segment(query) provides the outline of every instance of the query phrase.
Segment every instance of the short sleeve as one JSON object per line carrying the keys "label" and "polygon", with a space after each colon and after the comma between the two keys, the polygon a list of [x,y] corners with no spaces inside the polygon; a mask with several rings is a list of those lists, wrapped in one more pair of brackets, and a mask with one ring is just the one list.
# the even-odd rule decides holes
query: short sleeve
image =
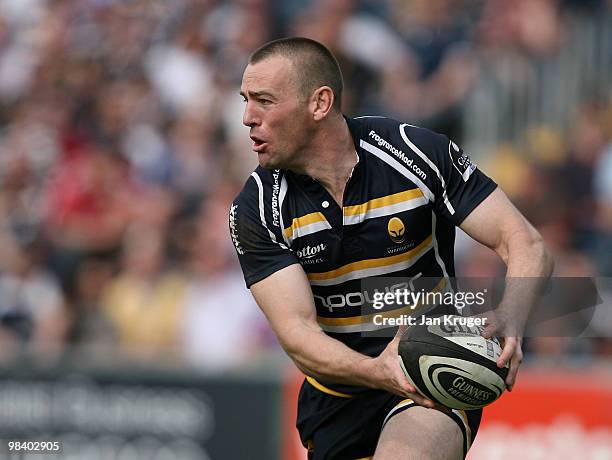
{"label": "short sleeve", "polygon": [[477,168],[468,155],[456,144],[445,136],[424,129],[419,128],[412,131],[413,147],[425,160],[428,164],[430,172],[426,181],[435,199],[434,207],[437,214],[442,216],[457,226],[488,196],[496,189],[497,185],[493,180]]}
{"label": "short sleeve", "polygon": [[259,198],[261,184],[255,183],[254,179],[250,178],[242,192],[231,205],[229,213],[229,232],[239,260],[247,287],[292,264],[299,263],[293,252],[286,246],[282,236],[268,220],[271,210],[266,209],[265,201]]}

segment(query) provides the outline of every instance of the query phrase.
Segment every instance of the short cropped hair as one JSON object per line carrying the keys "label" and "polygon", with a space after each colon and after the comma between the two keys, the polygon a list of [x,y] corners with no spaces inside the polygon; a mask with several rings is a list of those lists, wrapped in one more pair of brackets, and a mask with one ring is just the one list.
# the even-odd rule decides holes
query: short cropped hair
{"label": "short cropped hair", "polygon": [[314,90],[322,86],[328,86],[332,89],[334,96],[333,108],[340,113],[343,87],[343,77],[338,63],[331,51],[322,44],[314,40],[301,37],[292,37],[284,38],[268,42],[252,53],[249,59],[249,64],[254,64],[276,55],[282,56],[290,60],[294,67],[299,90],[304,98],[310,96]]}

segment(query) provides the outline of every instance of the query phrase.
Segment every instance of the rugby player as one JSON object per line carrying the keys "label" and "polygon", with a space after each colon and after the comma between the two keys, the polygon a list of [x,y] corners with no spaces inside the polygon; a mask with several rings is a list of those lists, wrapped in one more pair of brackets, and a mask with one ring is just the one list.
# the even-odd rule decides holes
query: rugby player
{"label": "rugby player", "polygon": [[[436,410],[433,402],[420,396],[401,372],[397,356],[399,336],[365,337],[373,323],[361,314],[362,281],[376,277],[426,277],[452,279],[455,226],[459,226],[473,238],[497,252],[507,265],[507,277],[546,277],[552,265],[539,233],[521,216],[494,182],[477,169],[459,147],[445,136],[384,117],[347,118],[341,113],[342,75],[333,54],[320,43],[301,37],[272,41],[253,53],[244,73],[240,92],[245,102],[243,122],[248,128],[260,166],[252,173],[230,210],[230,232],[249,288],[276,333],[283,348],[306,376],[299,395],[297,428],[311,459],[407,458],[457,459],[465,456],[478,428],[482,411]],[[498,365],[511,364],[506,384],[512,389],[522,357],[520,338],[507,335]],[[490,334],[504,329],[508,317],[517,313],[503,310],[503,299]]]}

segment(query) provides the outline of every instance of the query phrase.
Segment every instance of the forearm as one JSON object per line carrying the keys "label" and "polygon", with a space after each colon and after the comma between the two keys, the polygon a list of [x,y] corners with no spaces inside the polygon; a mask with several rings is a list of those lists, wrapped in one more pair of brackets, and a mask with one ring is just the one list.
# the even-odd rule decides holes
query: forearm
{"label": "forearm", "polygon": [[267,278],[251,286],[252,293],[268,319],[282,346],[298,367],[307,375],[324,381],[369,387],[383,390],[409,398],[422,405],[433,408],[433,403],[422,397],[408,381],[400,368],[398,360],[398,349],[400,338],[400,330],[377,357],[372,358],[355,351],[339,341],[325,334],[318,323],[311,289],[305,274],[299,265],[295,264],[278,271]]}
{"label": "forearm", "polygon": [[539,234],[534,230],[515,233],[508,241],[504,259],[507,265],[506,284],[504,296],[497,310],[503,313],[509,318],[513,319],[519,336],[523,328],[530,312],[546,284],[552,272],[554,264],[552,258]]}
{"label": "forearm", "polygon": [[526,277],[541,278],[545,280],[551,275],[554,265],[552,257],[547,249],[541,236],[534,230],[515,233],[509,240],[507,244],[506,255],[504,259],[507,265],[507,278],[513,278]]}
{"label": "forearm", "polygon": [[384,377],[377,360],[356,352],[341,342],[330,337],[322,331],[317,321],[315,305],[309,283],[300,265],[295,264],[283,269],[250,287],[252,292],[284,349],[300,369],[309,376],[332,382],[377,387]]}
{"label": "forearm", "polygon": [[324,332],[309,325],[299,324],[285,331],[284,337],[279,337],[283,347],[299,369],[307,375],[326,381],[354,385],[367,386],[377,388],[377,381],[380,371],[374,359],[353,350],[341,342],[328,336]]}
{"label": "forearm", "polygon": [[327,335],[319,326],[313,296],[307,278],[300,265],[296,264],[287,267],[250,287],[252,292],[284,349],[296,364],[305,374],[325,381],[378,388],[402,394],[406,393],[403,383],[397,374],[401,372],[397,359],[397,349],[383,353],[374,359],[353,350],[341,342]]}

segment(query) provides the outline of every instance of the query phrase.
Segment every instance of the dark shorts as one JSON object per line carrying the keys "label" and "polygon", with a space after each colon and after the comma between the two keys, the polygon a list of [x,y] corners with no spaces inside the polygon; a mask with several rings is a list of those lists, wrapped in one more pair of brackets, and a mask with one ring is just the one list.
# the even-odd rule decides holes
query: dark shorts
{"label": "dark shorts", "polygon": [[[372,390],[353,396],[335,392],[310,379],[303,382],[299,395],[297,425],[301,440],[308,451],[308,460],[351,460],[368,458],[374,455],[377,443],[384,424],[393,416],[416,405],[411,401],[384,391]],[[464,436],[464,456],[475,438],[483,410],[459,411],[454,410],[449,416],[458,424]]]}

